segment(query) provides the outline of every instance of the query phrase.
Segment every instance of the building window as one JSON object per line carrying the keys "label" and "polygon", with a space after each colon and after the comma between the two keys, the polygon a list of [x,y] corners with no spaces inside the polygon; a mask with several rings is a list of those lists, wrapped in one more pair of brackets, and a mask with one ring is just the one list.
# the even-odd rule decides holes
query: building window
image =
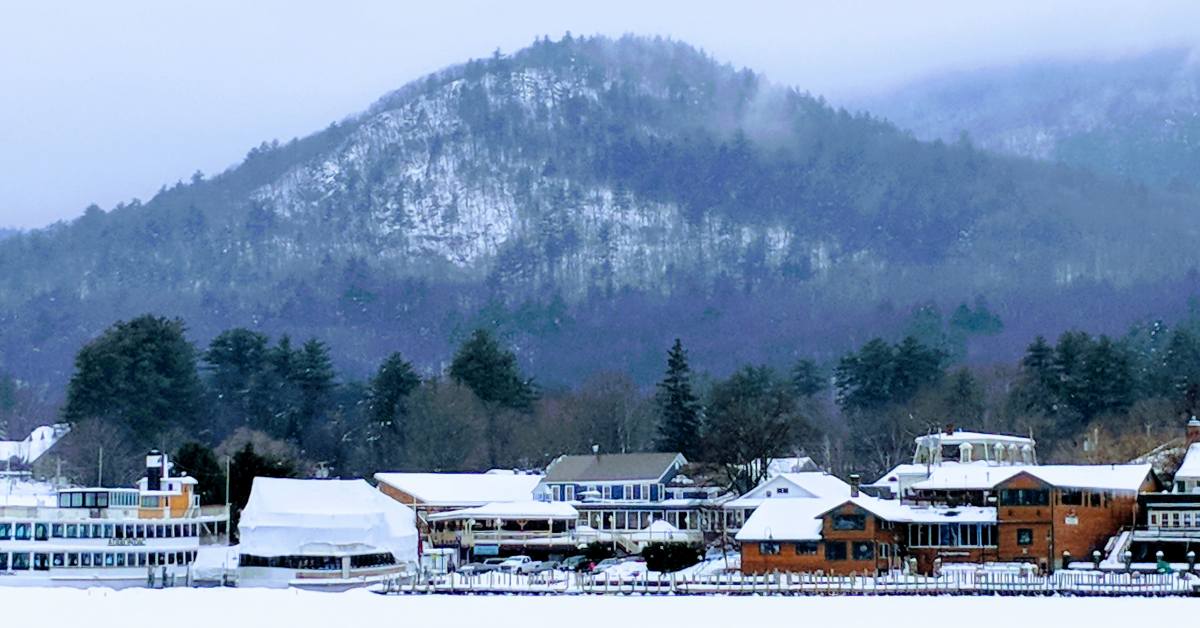
{"label": "building window", "polygon": [[780,487],[776,489],[776,493],[778,494],[785,495],[789,493],[789,491],[788,487]]}
{"label": "building window", "polygon": [[759,550],[760,554],[765,556],[770,555],[778,555],[780,552],[780,544],[775,542],[759,542]]}
{"label": "building window", "polygon": [[635,499],[634,494],[633,496],[634,489],[633,485],[624,485],[624,498],[627,500],[631,500]]}
{"label": "building window", "polygon": [[562,497],[561,490],[562,492],[562,487],[558,485],[553,485],[551,489],[552,495],[552,501],[561,501]]}
{"label": "building window", "polygon": [[853,554],[854,560],[870,560],[874,559],[874,543],[869,541],[865,541],[861,542],[853,542]]}
{"label": "building window", "polygon": [[1153,512],[1149,514],[1149,525],[1152,527],[1157,527],[1159,524],[1159,516],[1157,512]]}
{"label": "building window", "polygon": [[1016,536],[1017,544],[1023,546],[1033,545],[1033,530],[1029,528],[1019,528],[1016,532]]}
{"label": "building window", "polygon": [[847,556],[847,547],[845,542],[841,541],[825,541],[825,558],[829,561],[839,561],[846,560]]}
{"label": "building window", "polygon": [[565,501],[575,501],[575,487],[572,483],[572,485],[565,485]]}
{"label": "building window", "polygon": [[814,541],[802,541],[795,543],[795,553],[798,555],[815,555],[818,551],[818,543]]}
{"label": "building window", "polygon": [[865,530],[865,525],[866,517],[861,514],[834,514],[832,517],[832,526],[834,530]]}
{"label": "building window", "polygon": [[1063,490],[1060,494],[1060,503],[1063,505],[1083,506],[1084,495],[1082,491],[1076,490]]}
{"label": "building window", "polygon": [[1006,506],[1046,506],[1049,502],[1049,491],[1042,489],[1005,489],[1000,491],[999,500],[1001,505]]}
{"label": "building window", "polygon": [[651,493],[651,489],[649,484],[643,484],[641,487],[641,499],[648,501],[652,500]]}

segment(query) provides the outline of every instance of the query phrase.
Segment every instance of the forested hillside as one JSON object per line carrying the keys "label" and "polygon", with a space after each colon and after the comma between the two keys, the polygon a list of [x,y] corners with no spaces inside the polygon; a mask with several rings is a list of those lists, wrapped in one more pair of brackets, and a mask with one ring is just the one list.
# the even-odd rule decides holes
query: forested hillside
{"label": "forested hillside", "polygon": [[956,359],[1012,358],[1036,332],[1051,334],[1085,322],[1096,331],[1115,330],[1152,313],[1169,318],[1183,314],[1197,260],[1197,200],[1187,188],[1153,188],[1033,160],[991,155],[966,142],[922,142],[878,119],[831,108],[823,100],[720,63],[684,44],[656,39],[567,38],[447,69],[388,94],[366,111],[303,139],[263,143],[227,172],[166,186],[153,198],[105,210],[92,206],[79,220],[11,237],[0,243],[0,369],[62,391],[77,349],[115,321],[147,312],[184,319],[192,341],[204,344],[230,326],[325,341],[335,366],[363,378],[391,351],[401,351],[422,372],[441,372],[452,349],[478,327],[492,328],[511,346],[524,368],[546,385],[578,382],[597,370],[620,369],[645,386],[661,373],[661,348],[681,336],[705,368],[722,375],[747,362],[785,366],[799,356],[828,360],[876,335],[897,337],[914,324],[952,331],[951,310],[980,296],[1002,324],[989,332],[962,334]]}
{"label": "forested hillside", "polygon": [[1063,61],[1033,61],[1010,67],[977,70],[932,78],[855,103],[912,131],[920,139],[953,141],[965,133],[981,147],[999,152],[1070,164],[1118,177],[1127,177],[1154,186],[1195,190],[1195,173],[1200,170],[1200,54],[1190,49],[1165,49],[1142,55],[1109,60]]}

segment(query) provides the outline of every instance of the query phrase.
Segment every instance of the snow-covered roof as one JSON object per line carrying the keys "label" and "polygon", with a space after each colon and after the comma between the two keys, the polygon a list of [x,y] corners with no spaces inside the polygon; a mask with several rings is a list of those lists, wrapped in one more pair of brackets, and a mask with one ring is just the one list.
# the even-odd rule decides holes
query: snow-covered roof
{"label": "snow-covered roof", "polygon": [[739,542],[773,540],[787,540],[791,541],[820,540],[822,527],[821,515],[845,500],[843,499],[819,498],[815,499],[781,499],[764,501],[746,521],[735,537]]}
{"label": "snow-covered roof", "polygon": [[567,520],[576,520],[579,512],[566,502],[519,501],[519,502],[493,502],[483,506],[431,514],[427,519],[434,521],[475,519],[480,520],[490,519]]}
{"label": "snow-covered roof", "polygon": [[538,475],[482,473],[375,473],[375,480],[414,497],[422,504],[433,506],[482,506],[493,502],[518,501],[531,501],[534,491],[542,478]]}
{"label": "snow-covered roof", "polygon": [[12,479],[0,480],[0,506],[38,507],[37,506],[53,507],[57,505],[56,489],[51,483],[36,481],[27,481]]}
{"label": "snow-covered roof", "polygon": [[765,500],[778,499],[840,497],[849,497],[851,489],[849,485],[835,476],[821,472],[804,472],[800,473],[783,473],[765,481],[744,495],[725,504],[729,508],[752,508],[762,504]]}
{"label": "snow-covered roof", "polygon": [[0,441],[0,465],[14,458],[22,464],[28,465],[32,464],[48,451],[57,441],[69,431],[69,426],[65,424],[59,424],[52,426],[41,426],[36,428],[24,439],[20,441]]}
{"label": "snow-covered roof", "polygon": [[376,550],[391,551],[399,561],[416,561],[417,534],[414,511],[376,490],[363,480],[312,480],[255,477],[250,497],[242,512],[238,528],[242,553],[260,556],[303,555],[325,555]]}
{"label": "snow-covered roof", "polygon": [[911,485],[914,490],[988,490],[1022,472],[1026,472],[1056,487],[1069,488],[1086,488],[1109,490],[1137,491],[1151,471],[1151,464],[1101,465],[1028,465],[996,466],[981,462],[963,464],[945,464],[931,468],[929,477]]}
{"label": "snow-covered roof", "polygon": [[934,442],[939,442],[943,445],[955,445],[965,443],[985,442],[994,443],[1015,444],[1019,446],[1028,445],[1032,446],[1036,443],[1033,438],[1011,435],[956,430],[952,433],[941,432],[920,436],[913,440],[918,444],[928,444]]}
{"label": "snow-covered roof", "polygon": [[888,521],[901,523],[996,523],[996,509],[992,507],[964,507],[928,506],[905,504],[895,500],[882,499],[864,495],[840,501],[827,510],[831,510],[846,503],[852,503]]}
{"label": "snow-covered roof", "polygon": [[[913,483],[910,487],[916,490],[986,490],[1024,470],[1038,468],[1030,465],[995,466],[982,461],[971,463],[947,463],[931,467],[927,478]],[[920,468],[924,474],[924,465],[911,465]]]}
{"label": "snow-covered roof", "polygon": [[693,536],[687,532],[683,531],[663,520],[654,520],[646,528],[628,534],[629,539],[637,543],[668,542],[689,542]]}
{"label": "snow-covered roof", "polygon": [[1137,492],[1153,469],[1149,463],[1141,464],[1107,465],[1042,465],[1027,467],[1022,469],[1056,487],[1069,488],[1093,489]]}
{"label": "snow-covered roof", "polygon": [[1174,477],[1180,479],[1186,478],[1190,479],[1195,478],[1200,478],[1200,443],[1194,443],[1189,446],[1181,464]]}
{"label": "snow-covered roof", "polygon": [[875,482],[863,485],[868,487],[889,488],[895,489],[897,486],[901,477],[909,476],[914,477],[919,476],[924,477],[931,466],[923,464],[918,464],[907,463],[897,465],[881,476]]}

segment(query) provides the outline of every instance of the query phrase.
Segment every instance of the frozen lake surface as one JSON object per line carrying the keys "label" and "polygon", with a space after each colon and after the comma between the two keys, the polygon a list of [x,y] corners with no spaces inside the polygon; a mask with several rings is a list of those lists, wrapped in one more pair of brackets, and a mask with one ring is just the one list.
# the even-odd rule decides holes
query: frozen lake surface
{"label": "frozen lake surface", "polygon": [[493,627],[566,626],[672,626],[819,625],[838,626],[871,625],[928,627],[932,623],[962,624],[977,628],[1085,626],[1089,628],[1144,625],[1166,618],[1182,619],[1193,615],[1198,601],[1185,598],[975,597],[791,597],[453,596],[380,596],[364,590],[336,593],[256,589],[194,589],[144,590],[0,588],[0,604],[8,626],[86,625],[90,628],[126,627],[157,619],[175,628],[211,628],[215,625],[343,628],[404,625]]}

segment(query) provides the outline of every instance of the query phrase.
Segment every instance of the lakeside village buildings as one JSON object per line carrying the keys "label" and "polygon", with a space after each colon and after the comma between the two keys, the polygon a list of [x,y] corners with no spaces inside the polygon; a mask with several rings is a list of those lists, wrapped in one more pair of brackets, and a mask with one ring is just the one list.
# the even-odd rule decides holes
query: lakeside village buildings
{"label": "lakeside village buildings", "polygon": [[721,548],[744,573],[803,572],[868,574],[896,570],[932,575],[948,563],[1026,563],[1043,572],[1066,568],[1153,571],[1168,562],[1174,569],[1193,569],[1200,538],[1200,420],[1190,420],[1183,443],[1169,445],[1182,461],[1166,486],[1148,461],[1113,465],[1041,465],[1031,438],[948,429],[916,438],[913,462],[895,467],[870,484],[825,474],[806,458],[772,460],[762,484],[739,496],[708,478],[704,468],[675,453],[560,455],[543,472],[493,471],[486,473],[376,473],[374,486],[363,480],[256,478],[238,525],[240,545],[229,546],[230,514],[226,506],[199,506],[195,478],[173,474],[167,456],[154,451],[147,457],[146,476],[132,488],[61,488],[33,481],[30,470],[66,428],[48,428],[31,442],[0,443],[0,451],[14,452],[0,486],[0,585],[146,586],[147,580],[185,578],[190,583],[237,581],[239,586],[350,587],[415,573],[419,569],[442,571],[491,557],[527,555],[537,559],[562,559],[599,543],[614,553],[635,554],[654,542]]}

